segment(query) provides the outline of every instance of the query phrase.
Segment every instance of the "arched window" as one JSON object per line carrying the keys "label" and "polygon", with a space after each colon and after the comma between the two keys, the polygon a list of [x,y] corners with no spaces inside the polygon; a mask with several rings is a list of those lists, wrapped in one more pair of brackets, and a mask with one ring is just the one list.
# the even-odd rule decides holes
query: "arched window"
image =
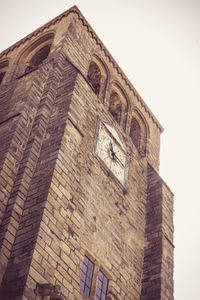
{"label": "arched window", "polygon": [[39,66],[48,56],[48,53],[49,55],[51,45],[45,45],[45,46],[39,49],[32,57],[29,62],[26,63],[27,66],[26,67],[25,72],[27,72],[34,68],[35,67]]}
{"label": "arched window", "polygon": [[119,95],[114,91],[112,91],[110,98],[109,107],[109,111],[112,115],[115,120],[116,120],[118,124],[120,124],[122,111],[122,104],[120,100]]}
{"label": "arched window", "polygon": [[128,107],[127,106],[127,101],[124,93],[121,89],[117,84],[113,84],[111,90],[110,96],[108,109],[111,114],[116,122],[121,126],[125,129],[127,111]]}
{"label": "arched window", "polygon": [[33,66],[38,66],[40,64],[47,58],[50,51],[50,46],[52,45],[46,45],[43,47],[34,54],[30,61],[30,65]]}
{"label": "arched window", "polygon": [[8,66],[8,61],[2,61],[4,62],[0,62],[0,84],[1,84],[6,73]]}
{"label": "arched window", "polygon": [[91,61],[89,68],[87,77],[94,90],[95,94],[97,94],[98,95],[100,90],[101,74],[100,70],[97,64],[93,61]]}
{"label": "arched window", "polygon": [[139,110],[134,110],[131,121],[130,136],[133,142],[139,153],[143,156],[146,154],[146,146],[147,142],[148,128],[146,124],[145,120],[138,111]]}
{"label": "arched window", "polygon": [[139,124],[137,120],[133,117],[132,116],[131,125],[130,136],[135,146],[138,150],[139,152],[140,148],[140,144],[141,134],[141,129]]}
{"label": "arched window", "polygon": [[18,74],[20,75],[29,71],[40,65],[48,56],[50,52],[51,46],[54,36],[54,34],[50,32],[51,33],[47,33],[39,38],[33,42],[26,48],[24,50],[21,55],[19,59],[18,66]]}
{"label": "arched window", "polygon": [[106,84],[107,80],[107,70],[105,65],[97,56],[93,56],[93,57],[89,65],[87,76],[88,81],[92,87],[94,92],[102,102],[104,101]]}

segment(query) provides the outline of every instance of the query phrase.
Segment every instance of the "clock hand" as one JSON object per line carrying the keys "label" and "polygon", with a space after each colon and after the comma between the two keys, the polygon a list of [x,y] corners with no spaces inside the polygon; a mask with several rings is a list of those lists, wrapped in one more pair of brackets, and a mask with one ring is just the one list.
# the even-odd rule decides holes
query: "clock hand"
{"label": "clock hand", "polygon": [[[117,156],[113,149],[113,146],[111,142],[110,143],[110,149],[111,155],[113,160],[117,161],[122,165],[120,166],[124,167],[124,165],[121,161]],[[117,153],[119,152],[118,150]]]}
{"label": "clock hand", "polygon": [[119,158],[115,155],[115,159],[120,163],[123,168],[124,166],[124,165]]}
{"label": "clock hand", "polygon": [[111,155],[113,160],[115,160],[116,156],[115,152],[114,152],[112,143],[110,141],[110,149]]}

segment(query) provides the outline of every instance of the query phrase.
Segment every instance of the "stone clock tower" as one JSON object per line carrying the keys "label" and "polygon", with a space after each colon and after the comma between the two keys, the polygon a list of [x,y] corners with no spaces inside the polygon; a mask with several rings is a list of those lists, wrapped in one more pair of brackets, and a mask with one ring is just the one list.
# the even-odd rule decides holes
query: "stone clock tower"
{"label": "stone clock tower", "polygon": [[73,7],[0,54],[0,209],[0,299],[19,300],[56,300],[106,299],[115,300],[173,300],[173,194],[159,175],[159,158],[160,136],[163,129],[153,114],[77,8]]}

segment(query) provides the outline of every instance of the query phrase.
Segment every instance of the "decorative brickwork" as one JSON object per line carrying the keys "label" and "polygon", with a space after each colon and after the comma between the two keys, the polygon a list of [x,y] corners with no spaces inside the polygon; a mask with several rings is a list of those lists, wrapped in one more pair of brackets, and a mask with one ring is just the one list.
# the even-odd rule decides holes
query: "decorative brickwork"
{"label": "decorative brickwork", "polygon": [[[169,189],[159,176],[159,154],[161,126],[105,48],[77,8],[74,7],[14,45],[0,55],[4,73],[0,87],[0,135],[1,139],[0,158],[0,299],[11,300],[49,300],[58,299],[62,300],[99,299],[122,300],[142,299],[173,300],[173,196]],[[108,129],[108,136],[102,134],[98,141],[99,123]],[[107,149],[101,144],[106,138],[110,141]],[[133,122],[133,116],[138,121],[138,128]],[[85,259],[93,265],[93,271],[89,272],[90,265]],[[105,155],[98,155],[103,150]]]}

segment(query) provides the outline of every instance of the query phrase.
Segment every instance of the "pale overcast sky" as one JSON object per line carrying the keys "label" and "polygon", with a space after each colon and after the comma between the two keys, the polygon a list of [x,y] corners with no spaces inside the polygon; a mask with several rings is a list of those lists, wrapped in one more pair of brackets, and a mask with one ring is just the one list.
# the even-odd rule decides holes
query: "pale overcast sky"
{"label": "pale overcast sky", "polygon": [[20,0],[14,1],[0,0],[0,52],[59,14],[76,4],[124,72],[128,77],[165,129],[161,141],[161,161],[160,174],[175,194],[175,213],[174,217],[175,225],[175,300],[200,300],[199,288],[200,280],[200,194],[199,190],[200,152],[200,143],[199,138],[200,120],[199,116],[200,104],[200,0],[103,0],[99,1],[91,0],[68,1],[60,0],[53,1],[45,0]]}

